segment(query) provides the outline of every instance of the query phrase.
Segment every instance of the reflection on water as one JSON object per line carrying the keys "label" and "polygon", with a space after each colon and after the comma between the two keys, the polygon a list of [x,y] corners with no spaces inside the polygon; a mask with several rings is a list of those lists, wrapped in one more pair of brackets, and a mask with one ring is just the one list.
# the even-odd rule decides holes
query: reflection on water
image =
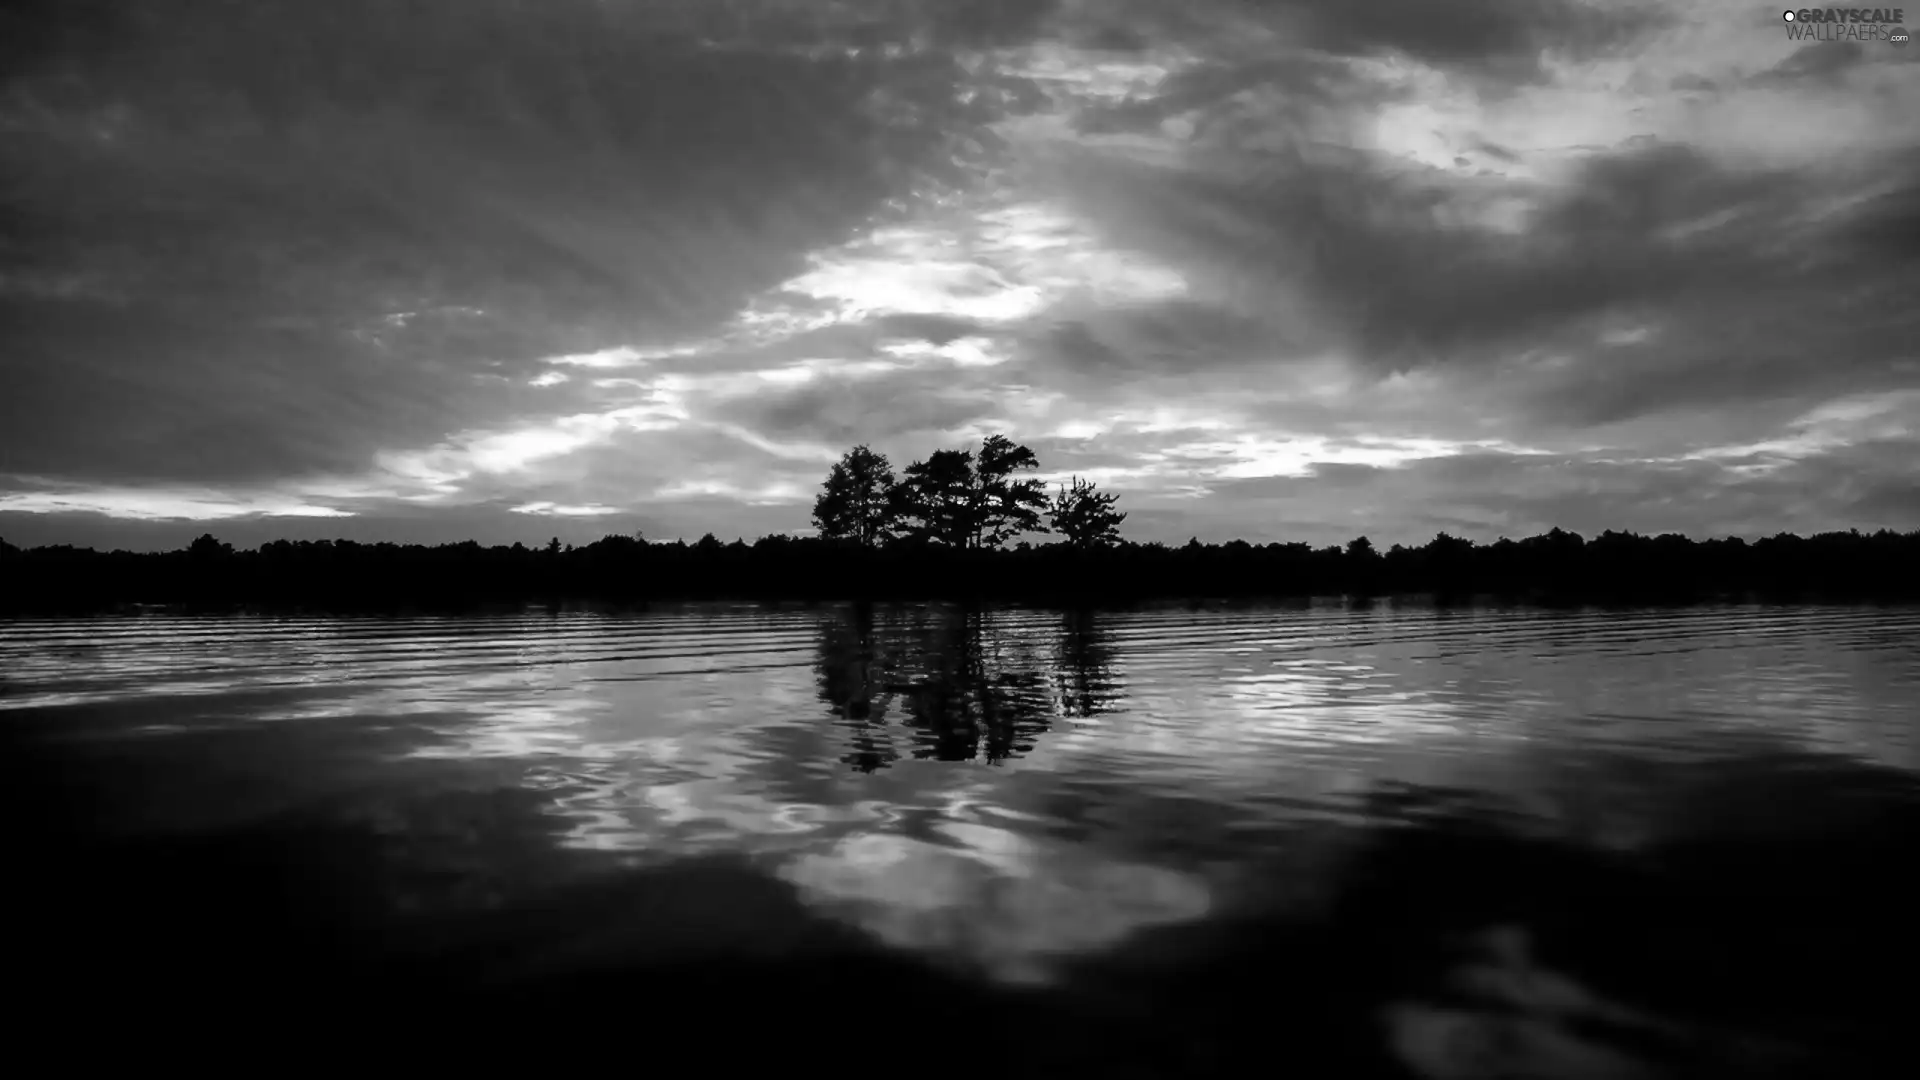
{"label": "reflection on water", "polygon": [[977,611],[890,612],[877,622],[871,605],[859,605],[845,616],[821,624],[818,665],[819,695],[843,721],[852,750],[842,759],[861,772],[873,772],[905,756],[924,759],[997,763],[1031,753],[1055,717],[1090,717],[1121,696],[1089,613],[1068,615],[1061,626],[1026,615]]}
{"label": "reflection on water", "polygon": [[102,1007],[98,968],[131,1000],[185,969],[221,972],[225,987],[317,985],[329,978],[473,1009],[609,1008],[676,971],[673,1011],[765,992],[801,1038],[845,1021],[809,1012],[809,994],[923,995],[943,1010],[1002,1010],[1049,1031],[1007,1067],[1044,1072],[1097,1053],[1147,1075],[1201,1075],[1288,1029],[1294,1056],[1328,1055],[1352,1075],[1464,1076],[1823,1075],[1839,1054],[1888,1051],[1889,1002],[1868,987],[1915,958],[1900,845],[1914,838],[1920,610],[1892,608],[1705,608],[1627,613],[1323,605],[1094,613],[931,606],[776,607],[732,605],[464,618],[106,618],[0,624],[0,699],[9,819],[29,881],[20,915],[45,927],[47,1000]]}

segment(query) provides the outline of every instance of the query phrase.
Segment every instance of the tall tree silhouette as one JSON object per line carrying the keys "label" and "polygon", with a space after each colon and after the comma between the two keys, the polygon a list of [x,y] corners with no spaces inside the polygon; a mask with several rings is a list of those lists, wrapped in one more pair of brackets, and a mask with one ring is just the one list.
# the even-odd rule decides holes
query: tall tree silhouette
{"label": "tall tree silhouette", "polygon": [[192,542],[188,549],[191,558],[200,562],[207,562],[231,558],[234,554],[233,544],[220,541],[209,533],[201,535]]}
{"label": "tall tree silhouette", "polygon": [[910,524],[910,535],[938,541],[950,547],[993,548],[1023,531],[1047,532],[1040,513],[1047,507],[1043,484],[1037,480],[1014,480],[1017,471],[1039,468],[1034,451],[997,434],[985,439],[977,457],[969,450],[941,450],[908,467],[897,490],[896,508]]}
{"label": "tall tree silhouette", "polygon": [[895,508],[906,522],[909,535],[917,539],[935,541],[953,547],[965,547],[978,531],[976,480],[972,453],[964,450],[940,450],[932,453],[926,460],[914,462],[903,471],[903,479],[895,490]]}
{"label": "tall tree silhouette", "polygon": [[899,503],[895,495],[896,479],[886,457],[861,444],[848,452],[831,470],[814,505],[813,520],[822,538],[849,540],[868,547],[875,546],[891,536],[898,522]]}
{"label": "tall tree silhouette", "polygon": [[1014,443],[1003,435],[996,434],[986,438],[979,453],[975,470],[973,517],[973,546],[997,547],[1007,539],[1022,532],[1046,532],[1047,528],[1040,516],[1048,506],[1043,483],[1037,479],[1013,480],[1015,472],[1039,468],[1038,459],[1031,449]]}
{"label": "tall tree silhouette", "polygon": [[1128,515],[1113,509],[1118,495],[1099,492],[1094,484],[1074,476],[1070,487],[1063,485],[1050,505],[1049,515],[1053,529],[1065,536],[1071,545],[1080,550],[1107,547],[1119,542],[1118,526]]}

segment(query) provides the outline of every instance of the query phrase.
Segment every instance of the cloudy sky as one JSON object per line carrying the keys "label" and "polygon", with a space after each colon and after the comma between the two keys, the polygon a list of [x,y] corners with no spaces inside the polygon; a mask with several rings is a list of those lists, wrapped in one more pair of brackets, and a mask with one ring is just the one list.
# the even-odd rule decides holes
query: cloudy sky
{"label": "cloudy sky", "polygon": [[170,548],[207,529],[244,546],[279,537],[489,541],[802,533],[827,465],[857,442],[906,462],[998,430],[1035,448],[1050,480],[1077,472],[1122,495],[1131,538],[1417,542],[1442,529],[1485,540],[1553,527],[1729,534],[1920,524],[1920,52],[1883,43],[1789,42],[1777,8],[1717,0],[1629,4],[1551,0],[462,0],[205,3],[57,0],[0,14],[0,537],[15,542]]}

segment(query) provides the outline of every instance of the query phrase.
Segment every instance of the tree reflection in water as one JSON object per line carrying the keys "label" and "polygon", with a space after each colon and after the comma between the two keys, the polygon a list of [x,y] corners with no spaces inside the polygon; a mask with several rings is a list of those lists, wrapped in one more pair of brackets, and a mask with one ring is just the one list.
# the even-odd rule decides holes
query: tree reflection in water
{"label": "tree reflection in water", "polygon": [[1063,617],[1055,675],[1061,715],[1070,718],[1086,719],[1115,710],[1124,690],[1114,673],[1115,648],[1111,632],[1104,627],[1094,611],[1082,609],[1067,612]]}
{"label": "tree reflection in water", "polygon": [[820,696],[846,730],[850,750],[840,759],[861,772],[876,772],[904,756],[922,759],[999,763],[1033,752],[1038,739],[1058,718],[1086,718],[1115,709],[1123,691],[1112,670],[1113,645],[1095,613],[1080,610],[1060,616],[962,607],[884,608],[860,603],[821,621],[816,669]]}

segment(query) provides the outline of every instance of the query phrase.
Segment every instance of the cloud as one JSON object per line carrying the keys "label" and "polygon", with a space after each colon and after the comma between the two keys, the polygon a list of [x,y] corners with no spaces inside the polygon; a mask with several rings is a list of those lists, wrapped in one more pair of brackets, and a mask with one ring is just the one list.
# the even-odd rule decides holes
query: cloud
{"label": "cloud", "polygon": [[1084,3],[1075,10],[1086,22],[1080,29],[1082,43],[1107,48],[1148,48],[1172,35],[1180,38],[1270,35],[1329,54],[1369,57],[1388,55],[1469,71],[1485,71],[1511,76],[1539,76],[1543,52],[1581,60],[1610,52],[1661,29],[1671,21],[1670,13],[1653,4],[1607,4],[1574,0],[1460,0],[1438,8],[1424,0],[1391,0],[1359,5],[1332,0],[1201,0],[1177,5],[1148,2]]}
{"label": "cloud", "polygon": [[[621,368],[642,365],[648,357],[640,351],[630,346],[617,346],[591,352],[550,356],[542,359],[547,364],[593,368]],[[547,375],[558,374],[550,371]]]}
{"label": "cloud", "polygon": [[1472,218],[1482,203],[1467,183],[1362,157],[1264,162],[1258,187],[1239,176],[1147,167],[1064,153],[1061,178],[1113,240],[1211,267],[1213,277],[1255,282],[1268,294],[1268,307],[1296,326],[1297,348],[1345,346],[1381,365],[1497,357],[1499,347],[1569,329],[1623,310],[1657,311],[1680,297],[1699,314],[1724,315],[1732,305],[1774,306],[1806,295],[1817,277],[1841,268],[1896,281],[1911,272],[1848,226],[1877,215],[1872,206],[1839,210],[1839,219],[1810,220],[1808,210],[1834,188],[1813,175],[1732,169],[1686,146],[1653,142],[1580,162],[1563,186],[1533,192],[1523,226],[1509,231]]}
{"label": "cloud", "polygon": [[[1597,456],[1532,455],[1486,452],[1436,457],[1393,468],[1319,465],[1306,475],[1209,482],[1210,498],[1185,504],[1159,531],[1161,540],[1183,539],[1180,530],[1207,532],[1228,520],[1269,522],[1268,530],[1242,529],[1240,534],[1273,535],[1283,521],[1285,538],[1328,544],[1366,533],[1381,543],[1416,543],[1442,530],[1488,542],[1500,536],[1530,536],[1557,526],[1592,536],[1608,529],[1758,537],[1781,531],[1815,532],[1845,521],[1863,528],[1913,529],[1920,521],[1913,483],[1897,463],[1917,448],[1910,439],[1811,454],[1776,470],[1755,472],[1708,460],[1610,460]],[[1137,524],[1150,527],[1156,518],[1150,512]]]}
{"label": "cloud", "polygon": [[569,517],[602,517],[622,513],[616,508],[596,505],[580,506],[557,505],[550,502],[534,502],[511,508],[511,512],[521,514]]}
{"label": "cloud", "polygon": [[[1559,62],[1549,86],[1510,71],[1511,91],[1494,99],[1460,85],[1451,70],[1464,56],[1533,50],[1565,11],[1548,5],[1488,5],[1456,24],[1432,17],[1395,22],[1369,6],[1339,34],[1323,26],[1307,37],[1308,52],[1255,64],[1205,26],[1178,42],[1203,58],[1122,104],[1160,149],[1153,155],[1035,130],[1028,146],[1037,183],[1058,196],[1103,243],[1148,254],[1184,275],[1192,288],[1176,309],[1106,308],[1047,327],[1036,348],[1064,367],[1133,380],[1182,370],[1197,387],[1234,377],[1255,400],[1296,379],[1285,369],[1341,356],[1357,393],[1386,373],[1442,372],[1433,392],[1522,437],[1628,423],[1645,414],[1772,408],[1769,402],[1910,382],[1904,343],[1919,329],[1899,296],[1914,286],[1912,144],[1861,139],[1844,154],[1781,156],[1774,136],[1744,126],[1744,105],[1725,101],[1714,110],[1740,123],[1715,132],[1709,116],[1670,110],[1646,116],[1639,134],[1579,149],[1539,141],[1549,106],[1561,117],[1602,96],[1585,69]],[[1595,40],[1609,50],[1639,46],[1645,72],[1668,62],[1642,31],[1696,28],[1672,9]],[[1427,72],[1367,66],[1375,45],[1438,65]],[[1841,70],[1843,58],[1788,55],[1787,68]],[[1089,97],[1079,106],[1109,130],[1114,106]],[[1335,19],[1291,4],[1256,9]],[[1374,412],[1364,400],[1333,406],[1363,418]],[[1241,38],[1260,31],[1229,20]]]}
{"label": "cloud", "polygon": [[770,388],[759,392],[729,396],[714,403],[710,414],[772,437],[842,448],[862,443],[878,446],[903,446],[912,437],[931,443],[937,433],[955,431],[996,414],[989,380],[960,381],[950,370],[930,368],[874,378],[828,376],[786,389]]}
{"label": "cloud", "polygon": [[1079,473],[1124,494],[1131,534],[1405,538],[1561,526],[1745,530],[1911,522],[1911,393],[1920,383],[1912,295],[1920,280],[1920,90],[1897,51],[1788,41],[1771,14],[1727,0],[1688,3],[1150,0],[464,4],[251,4],[245,17],[163,2],[81,19],[52,6],[12,25],[0,117],[0,491],[10,532],[171,504],[254,529],[265,506],[352,515],[277,523],[519,537],[515,529],[799,530],[826,461],[858,442],[905,461],[1000,430],[1039,450],[1049,482]]}
{"label": "cloud", "polygon": [[1777,64],[1753,77],[1753,83],[1764,85],[1789,85],[1805,80],[1837,80],[1850,68],[1866,59],[1867,49],[1856,41],[1836,41],[1822,44],[1817,48],[1803,48],[1792,53]]}
{"label": "cloud", "polygon": [[272,517],[337,518],[353,516],[349,511],[268,495],[247,497],[212,491],[148,489],[96,489],[77,496],[50,491],[0,495],[0,513],[102,513],[117,517],[145,521],[201,521],[248,517]]}
{"label": "cloud", "polygon": [[[544,363],[598,366],[643,359],[661,342],[700,336],[733,316],[752,295],[804,270],[806,253],[839,242],[924,185],[961,183],[992,152],[980,140],[997,88],[960,68],[951,49],[1017,38],[1045,5],[842,6],[817,17],[791,4],[731,5],[727,19],[700,5],[556,1],[545,5],[257,3],[242,16],[185,3],[102,10],[97,18],[47,7],[14,22],[4,122],[7,347],[0,370],[11,387],[0,453],[10,468],[102,481],[173,478],[228,482],[366,467],[375,452],[507,420],[524,405],[499,387],[535,379]],[[855,48],[919,35],[923,48]]]}
{"label": "cloud", "polygon": [[1537,74],[1542,52],[1555,51],[1578,59],[1600,54],[1659,28],[1667,21],[1664,13],[1650,5],[1604,4],[1571,0],[1464,0],[1440,8],[1415,0],[1397,0],[1357,5],[1331,0],[1275,0],[1258,6],[1279,16],[1289,28],[1301,27],[1315,46],[1331,52],[1363,55],[1391,51],[1433,64]]}

